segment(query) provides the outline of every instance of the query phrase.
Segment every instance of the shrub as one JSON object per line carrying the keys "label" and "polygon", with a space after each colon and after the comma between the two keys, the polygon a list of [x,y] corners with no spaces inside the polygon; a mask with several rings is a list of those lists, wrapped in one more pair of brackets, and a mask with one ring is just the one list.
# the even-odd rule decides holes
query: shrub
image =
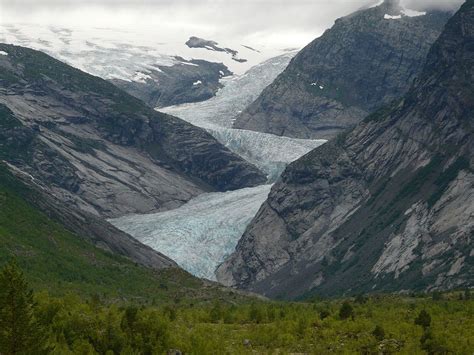
{"label": "shrub", "polygon": [[383,328],[381,326],[377,325],[372,333],[372,334],[378,341],[382,341],[385,337],[385,332]]}
{"label": "shrub", "polygon": [[348,302],[344,302],[341,307],[339,313],[339,317],[342,321],[343,320],[354,317],[354,312],[353,308]]}

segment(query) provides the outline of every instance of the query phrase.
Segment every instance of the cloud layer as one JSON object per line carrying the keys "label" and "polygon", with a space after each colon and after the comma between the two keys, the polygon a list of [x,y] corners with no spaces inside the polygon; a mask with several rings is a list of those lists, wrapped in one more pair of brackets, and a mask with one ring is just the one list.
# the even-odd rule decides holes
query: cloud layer
{"label": "cloud layer", "polygon": [[[335,19],[377,2],[377,0],[195,0],[0,0],[0,23],[23,22],[44,23],[57,26],[63,25],[72,26],[140,28],[151,33],[158,29],[169,31],[183,31],[197,35],[211,37],[218,40],[233,37],[244,38],[253,43],[264,42],[299,47],[305,44],[331,26]],[[460,0],[403,0],[409,7],[417,9],[437,8],[444,9],[456,9],[464,1]]]}

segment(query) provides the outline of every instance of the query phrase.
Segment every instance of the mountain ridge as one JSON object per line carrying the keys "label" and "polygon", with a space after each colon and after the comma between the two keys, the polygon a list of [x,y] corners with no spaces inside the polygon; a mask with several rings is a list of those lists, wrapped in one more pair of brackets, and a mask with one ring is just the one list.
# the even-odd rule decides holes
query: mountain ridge
{"label": "mountain ridge", "polygon": [[473,128],[474,110],[473,92],[474,64],[474,1],[468,0],[449,21],[440,37],[431,48],[422,73],[403,98],[369,116],[353,129],[311,152],[288,167],[240,241],[235,253],[218,269],[218,279],[226,284],[248,289],[276,298],[296,298],[311,294],[326,295],[354,294],[362,292],[391,292],[409,290],[430,291],[473,286],[472,238],[474,231],[474,177],[473,172],[474,132]]}
{"label": "mountain ridge", "polygon": [[423,61],[431,45],[437,38],[449,17],[449,13],[434,11],[425,14],[421,13],[406,15],[406,11],[395,3],[385,2],[379,6],[360,10],[348,16],[336,20],[334,26],[299,52],[284,72],[241,114],[237,118],[233,128],[247,129],[297,138],[331,138],[356,124],[370,113],[404,94],[421,69]]}

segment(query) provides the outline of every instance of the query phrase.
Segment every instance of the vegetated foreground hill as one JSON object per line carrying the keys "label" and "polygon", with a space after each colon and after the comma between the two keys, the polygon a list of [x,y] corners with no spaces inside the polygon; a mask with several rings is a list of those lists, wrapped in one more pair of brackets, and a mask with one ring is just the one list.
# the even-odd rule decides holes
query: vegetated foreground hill
{"label": "vegetated foreground hill", "polygon": [[75,69],[44,54],[30,49],[0,43],[0,129],[1,143],[0,158],[27,174],[45,189],[70,205],[98,215],[114,217],[130,213],[141,213],[176,207],[204,191],[218,190],[222,191],[257,185],[265,182],[265,176],[255,167],[229,151],[203,130],[174,117],[156,112],[108,82]]}
{"label": "vegetated foreground hill", "polygon": [[48,291],[55,295],[64,295],[69,292],[84,296],[100,295],[109,301],[118,300],[165,303],[173,302],[177,299],[185,299],[195,302],[205,302],[223,297],[236,301],[246,297],[211,283],[202,281],[179,269],[175,263],[166,257],[139,243],[129,236],[94,217],[81,212],[72,212],[62,206],[60,202],[48,196],[42,191],[28,186],[12,175],[4,165],[0,163],[0,262],[1,266],[13,257],[23,269],[32,287],[37,291]]}
{"label": "vegetated foreground hill", "polygon": [[292,61],[285,71],[237,118],[234,127],[298,138],[332,138],[338,133],[354,126],[370,113],[404,94],[421,70],[430,47],[438,37],[450,15],[443,12],[429,12],[425,14],[400,7],[398,1],[386,1],[380,6],[362,10],[337,20],[334,26],[302,50]]}
{"label": "vegetated foreground hill", "polygon": [[293,298],[315,293],[331,295],[367,291],[437,290],[474,285],[473,238],[474,232],[474,175],[473,171],[474,143],[474,0],[468,0],[449,22],[429,53],[423,72],[404,98],[368,117],[353,130],[314,150],[288,167],[240,241],[236,251],[218,270],[218,279],[227,284],[255,291],[274,297]]}

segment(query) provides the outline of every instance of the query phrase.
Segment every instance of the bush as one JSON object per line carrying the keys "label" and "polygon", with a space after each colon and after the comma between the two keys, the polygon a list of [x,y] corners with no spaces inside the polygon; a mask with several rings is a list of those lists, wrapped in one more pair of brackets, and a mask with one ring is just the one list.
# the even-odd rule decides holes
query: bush
{"label": "bush", "polygon": [[325,309],[324,309],[319,312],[320,318],[322,320],[323,320],[328,317],[330,316],[330,314],[329,310]]}
{"label": "bush", "polygon": [[378,341],[382,341],[385,337],[385,332],[383,328],[381,326],[377,325],[372,333],[372,334]]}
{"label": "bush", "polygon": [[349,318],[354,318],[354,312],[353,308],[348,302],[344,302],[341,307],[339,313],[339,317],[341,320],[345,320]]}

